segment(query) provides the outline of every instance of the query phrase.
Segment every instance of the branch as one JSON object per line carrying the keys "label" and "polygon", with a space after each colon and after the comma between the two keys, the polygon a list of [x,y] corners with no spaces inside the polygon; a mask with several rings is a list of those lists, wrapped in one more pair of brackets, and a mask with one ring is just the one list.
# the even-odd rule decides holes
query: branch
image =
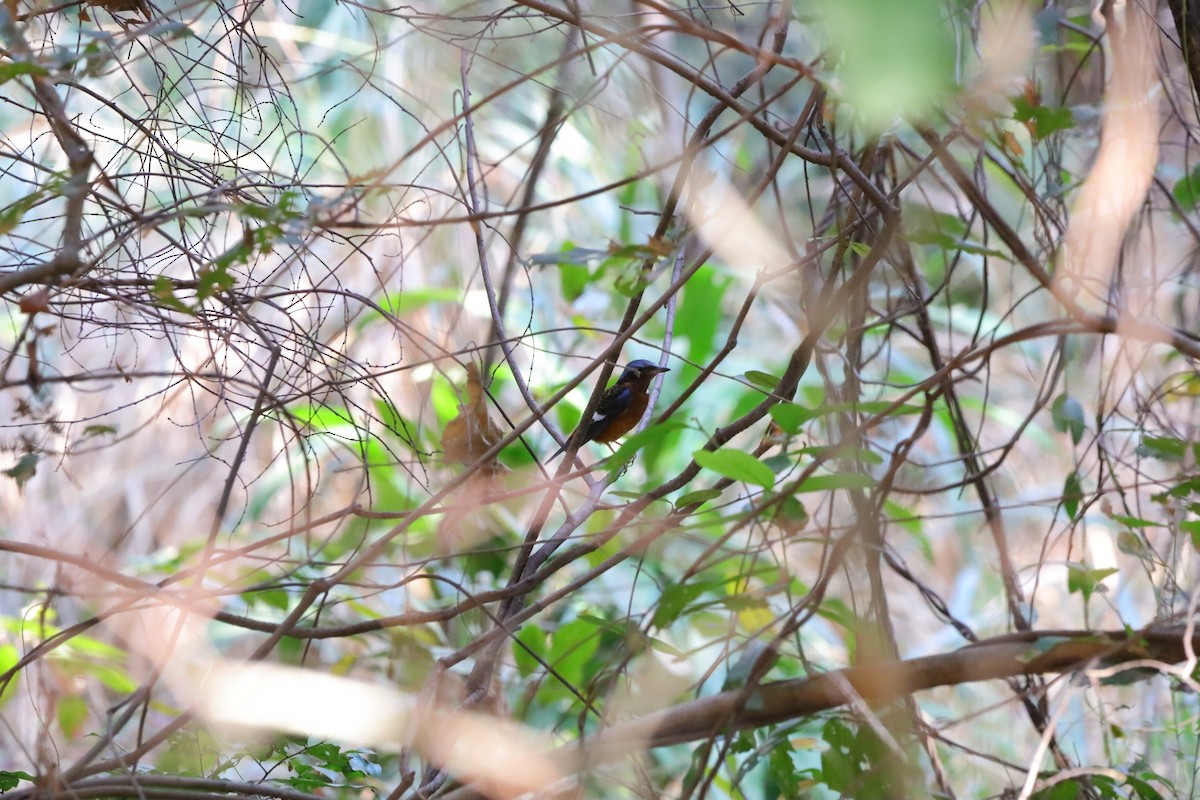
{"label": "branch", "polygon": [[[549,754],[560,774],[570,775],[653,748],[705,739],[716,729],[726,733],[794,720],[853,703],[881,706],[925,689],[1023,676],[1072,672],[1080,669],[1153,666],[1160,669],[1188,659],[1186,629],[1181,626],[1130,634],[1126,632],[1060,631],[1027,632],[996,637],[949,653],[913,659],[859,665],[811,677],[764,684],[744,704],[741,690],[732,690],[686,703],[613,726],[586,739],[562,746]],[[468,786],[442,796],[442,800],[472,800],[483,797]],[[1200,646],[1200,636],[1192,634],[1191,647]]]}

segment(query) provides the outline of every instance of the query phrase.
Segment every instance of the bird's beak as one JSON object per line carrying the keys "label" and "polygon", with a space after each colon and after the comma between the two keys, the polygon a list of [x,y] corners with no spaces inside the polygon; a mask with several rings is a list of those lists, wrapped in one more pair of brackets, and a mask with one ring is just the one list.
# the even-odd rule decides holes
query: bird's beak
{"label": "bird's beak", "polygon": [[658,374],[668,372],[670,371],[670,368],[663,367],[659,367],[655,366],[651,374]]}

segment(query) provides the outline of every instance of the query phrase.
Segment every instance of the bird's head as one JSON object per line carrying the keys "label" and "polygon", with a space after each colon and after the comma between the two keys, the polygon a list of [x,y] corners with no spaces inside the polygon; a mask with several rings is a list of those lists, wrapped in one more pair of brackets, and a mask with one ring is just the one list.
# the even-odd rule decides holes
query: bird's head
{"label": "bird's head", "polygon": [[657,374],[669,371],[668,368],[660,367],[648,360],[638,359],[627,364],[619,379],[620,383],[647,382]]}

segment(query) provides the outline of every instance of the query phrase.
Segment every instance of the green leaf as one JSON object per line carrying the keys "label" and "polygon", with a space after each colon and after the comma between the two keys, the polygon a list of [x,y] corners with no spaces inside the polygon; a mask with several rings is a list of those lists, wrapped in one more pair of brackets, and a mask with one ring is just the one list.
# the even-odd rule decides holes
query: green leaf
{"label": "green leaf", "polygon": [[601,639],[599,630],[605,630],[616,623],[582,615],[577,618],[560,626],[550,637],[550,646],[547,661],[565,682],[572,685],[581,685],[586,683],[586,679],[600,667],[596,655]]}
{"label": "green leaf", "polygon": [[626,437],[615,453],[605,460],[613,466],[609,472],[610,477],[615,479],[637,452],[660,441],[668,434],[686,426],[681,422],[670,421],[653,425],[632,436]]}
{"label": "green leaf", "polygon": [[84,438],[102,435],[115,435],[119,429],[110,425],[104,425],[96,424],[86,426],[83,430],[82,434]]}
{"label": "green leaf", "polygon": [[284,784],[305,792],[310,792],[330,786],[333,781],[315,766],[292,759],[287,763],[295,775],[279,780]]}
{"label": "green leaf", "polygon": [[1176,182],[1172,190],[1172,194],[1184,211],[1188,211],[1196,207],[1200,200],[1200,164],[1197,164],[1187,175]]}
{"label": "green leaf", "polygon": [[645,640],[653,650],[671,656],[677,660],[682,659],[687,655],[679,649],[660,639],[653,637],[646,637]]}
{"label": "green leaf", "polygon": [[1140,558],[1144,558],[1149,555],[1149,550],[1142,537],[1128,530],[1123,530],[1118,533],[1117,542],[1118,549],[1125,554]]}
{"label": "green leaf", "polygon": [[861,258],[865,258],[870,255],[871,247],[865,243],[857,241],[850,241],[847,245],[851,252],[857,255]]}
{"label": "green leaf", "polygon": [[[0,234],[10,233],[16,227],[30,210],[40,203],[46,194],[46,190],[39,190],[15,201],[0,211]],[[0,71],[3,71],[4,67],[0,65]]]}
{"label": "green leaf", "polygon": [[161,304],[169,308],[188,314],[194,313],[193,309],[177,298],[174,291],[174,284],[167,276],[160,275],[155,278],[152,293]]}
{"label": "green leaf", "polygon": [[21,62],[11,61],[0,66],[0,85],[20,76],[27,75],[47,76],[49,72],[45,67],[27,62]]}
{"label": "green leaf", "polygon": [[420,309],[435,303],[462,303],[463,293],[459,289],[440,287],[421,287],[385,294],[379,305],[394,316],[400,316]]}
{"label": "green leaf", "polygon": [[944,251],[955,251],[1010,260],[1009,254],[983,245],[965,238],[955,238],[941,231],[916,229],[906,237],[909,242],[919,244],[936,247]]}
{"label": "green leaf", "polygon": [[124,670],[114,666],[93,664],[86,667],[86,672],[98,679],[105,686],[117,694],[130,694],[136,690],[138,683]]}
{"label": "green leaf", "polygon": [[773,375],[765,372],[754,370],[749,370],[743,376],[751,385],[768,392],[773,392],[779,384],[779,377]]}
{"label": "green leaf", "polygon": [[869,489],[875,486],[875,481],[871,476],[860,473],[837,473],[828,475],[813,475],[804,480],[796,489],[797,493],[805,492],[824,491],[843,489]]}
{"label": "green leaf", "polygon": [[945,250],[952,250],[957,249],[958,240],[948,234],[938,230],[913,228],[906,236],[907,241],[912,244],[933,246]]}
{"label": "green leaf", "polygon": [[228,271],[227,266],[218,266],[211,269],[202,270],[198,277],[197,294],[197,299],[202,301],[214,296],[220,292],[229,290],[236,285],[236,280]]}
{"label": "green leaf", "polygon": [[807,511],[801,502],[793,496],[786,496],[774,508],[774,513],[769,521],[791,533],[797,533],[803,530],[807,525],[809,518]]}
{"label": "green leaf", "polygon": [[0,771],[0,794],[16,787],[20,780],[35,781],[34,776],[22,771]]}
{"label": "green leaf", "polygon": [[11,467],[3,471],[4,475],[13,479],[16,483],[19,490],[36,474],[36,469],[40,456],[35,453],[26,453]]}
{"label": "green leaf", "polygon": [[66,695],[59,698],[57,709],[57,720],[60,728],[64,734],[70,738],[76,738],[79,734],[83,723],[89,714],[86,703],[80,695]]}
{"label": "green leaf", "polygon": [[1135,451],[1137,456],[1172,462],[1183,461],[1188,443],[1176,437],[1150,436],[1144,436]]}
{"label": "green leaf", "polygon": [[1104,588],[1102,582],[1105,578],[1118,572],[1117,568],[1110,568],[1092,569],[1083,564],[1071,563],[1068,567],[1068,592],[1073,593],[1079,593],[1086,599],[1092,594]]}
{"label": "green leaf", "polygon": [[1062,493],[1062,500],[1064,509],[1072,521],[1077,521],[1079,505],[1083,492],[1082,487],[1078,473],[1073,471],[1067,475],[1064,483]]}
{"label": "green leaf", "polygon": [[1134,517],[1113,514],[1111,518],[1117,522],[1132,528],[1155,527],[1162,527],[1162,523],[1152,521]]}
{"label": "green leaf", "polygon": [[854,403],[841,403],[822,405],[815,408],[809,408],[790,402],[777,404],[769,409],[769,413],[774,421],[787,433],[797,433],[806,422],[819,417],[845,413],[855,413],[861,415],[877,415],[889,412],[890,416],[910,415],[920,413],[923,409],[920,405],[904,404],[894,407],[893,401],[877,400]]}
{"label": "green leaf", "polygon": [[290,606],[290,596],[286,589],[279,588],[275,588],[256,592],[252,596],[254,601],[275,609],[286,612]]}
{"label": "green leaf", "polygon": [[514,659],[518,674],[522,678],[528,678],[540,667],[539,658],[544,658],[547,638],[546,632],[538,625],[524,625],[515,636],[517,640],[513,648]]}
{"label": "green leaf", "polygon": [[1031,797],[1037,800],[1076,800],[1085,796],[1083,788],[1076,779],[1066,779],[1054,784],[1048,788],[1038,792]]}
{"label": "green leaf", "polygon": [[656,606],[652,621],[653,626],[660,629],[668,627],[677,620],[687,606],[711,588],[711,584],[698,581],[690,581],[684,584],[670,583],[664,589]]}
{"label": "green leaf", "polygon": [[929,112],[954,89],[956,62],[955,40],[944,5],[940,0],[822,0],[814,6],[831,46],[830,63],[836,64],[836,89],[838,98],[852,105],[856,116],[868,133],[877,133],[892,124],[897,117],[919,117]]}
{"label": "green leaf", "polygon": [[1146,781],[1136,776],[1127,774],[1125,779],[1128,786],[1134,790],[1134,796],[1139,800],[1163,800],[1163,795],[1156,790],[1153,786]]}
{"label": "green leaf", "polygon": [[684,494],[674,501],[674,508],[679,509],[694,505],[703,503],[717,498],[722,495],[722,491],[714,489],[703,489]]}
{"label": "green leaf", "polygon": [[202,299],[212,295],[214,287],[219,288],[226,283],[232,284],[232,277],[228,275],[228,268],[237,264],[248,264],[255,251],[254,241],[243,239],[242,242],[217,256],[210,267],[203,268],[198,276],[199,280],[198,294],[202,295]]}
{"label": "green leaf", "polygon": [[192,726],[177,733],[169,739],[167,749],[159,754],[155,767],[160,773],[190,776],[209,775],[208,771],[222,756],[223,743],[219,743],[211,732],[204,726]]}
{"label": "green leaf", "polygon": [[795,461],[791,456],[784,454],[780,454],[763,459],[763,463],[776,474],[782,473],[786,470],[790,469],[795,465]]}
{"label": "green leaf", "polygon": [[774,422],[787,433],[792,434],[798,433],[804,424],[817,416],[813,411],[797,404],[788,402],[775,405],[769,409],[769,413]]}
{"label": "green leaf", "polygon": [[766,778],[771,796],[786,798],[792,798],[801,796],[802,774],[792,756],[790,743],[786,740],[771,750],[769,757]]}
{"label": "green leaf", "polygon": [[694,461],[702,467],[734,480],[757,485],[770,489],[775,485],[775,474],[757,458],[746,452],[729,448],[722,448],[716,451],[697,450],[693,454]]}
{"label": "green leaf", "polygon": [[[0,675],[14,668],[19,661],[21,655],[14,644],[0,644]],[[0,687],[0,710],[11,699],[16,690],[20,676],[16,674],[5,684]],[[4,788],[0,786],[0,792]]]}
{"label": "green leaf", "polygon": [[1200,550],[1200,521],[1192,520],[1180,522],[1179,527],[1181,531],[1188,534],[1193,548]]}
{"label": "green leaf", "polygon": [[1071,108],[1036,104],[1024,95],[1019,95],[1012,98],[1014,109],[1012,119],[1024,123],[1035,141],[1042,140],[1059,131],[1070,129],[1076,122]]}
{"label": "green leaf", "polygon": [[[716,336],[723,319],[717,310],[721,309],[724,295],[733,282],[732,277],[719,273],[713,265],[707,264],[696,271],[684,286],[676,320],[679,334],[685,336],[688,342],[687,358],[691,364],[702,364],[707,362],[714,351]],[[691,368],[694,373],[699,371]]]}
{"label": "green leaf", "polygon": [[314,403],[306,405],[297,405],[292,411],[295,420],[313,431],[322,432],[353,430],[354,426],[352,417],[345,407],[341,406],[323,405]]}
{"label": "green leaf", "polygon": [[588,267],[580,264],[565,263],[559,265],[559,277],[563,296],[568,302],[572,302],[579,298],[592,280],[592,274]]}
{"label": "green leaf", "polygon": [[1051,407],[1052,420],[1056,429],[1061,432],[1070,432],[1074,444],[1079,445],[1085,429],[1085,424],[1083,407],[1078,401],[1066,394],[1060,394],[1054,401]]}

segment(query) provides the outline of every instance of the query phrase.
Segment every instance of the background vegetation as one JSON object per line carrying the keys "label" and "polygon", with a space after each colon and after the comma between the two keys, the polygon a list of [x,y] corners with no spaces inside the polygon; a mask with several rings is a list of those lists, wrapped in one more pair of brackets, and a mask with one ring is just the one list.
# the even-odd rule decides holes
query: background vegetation
{"label": "background vegetation", "polygon": [[[586,797],[1167,797],[1196,795],[1195,579],[1200,532],[1197,426],[1197,104],[1180,44],[1186,6],[946,0],[804,0],[754,3],[418,2],[5,2],[0,10],[0,291],[4,294],[0,530],[0,787],[14,798],[417,797],[515,797],[530,791]],[[620,366],[638,357],[666,366],[645,431],[547,463]]]}

